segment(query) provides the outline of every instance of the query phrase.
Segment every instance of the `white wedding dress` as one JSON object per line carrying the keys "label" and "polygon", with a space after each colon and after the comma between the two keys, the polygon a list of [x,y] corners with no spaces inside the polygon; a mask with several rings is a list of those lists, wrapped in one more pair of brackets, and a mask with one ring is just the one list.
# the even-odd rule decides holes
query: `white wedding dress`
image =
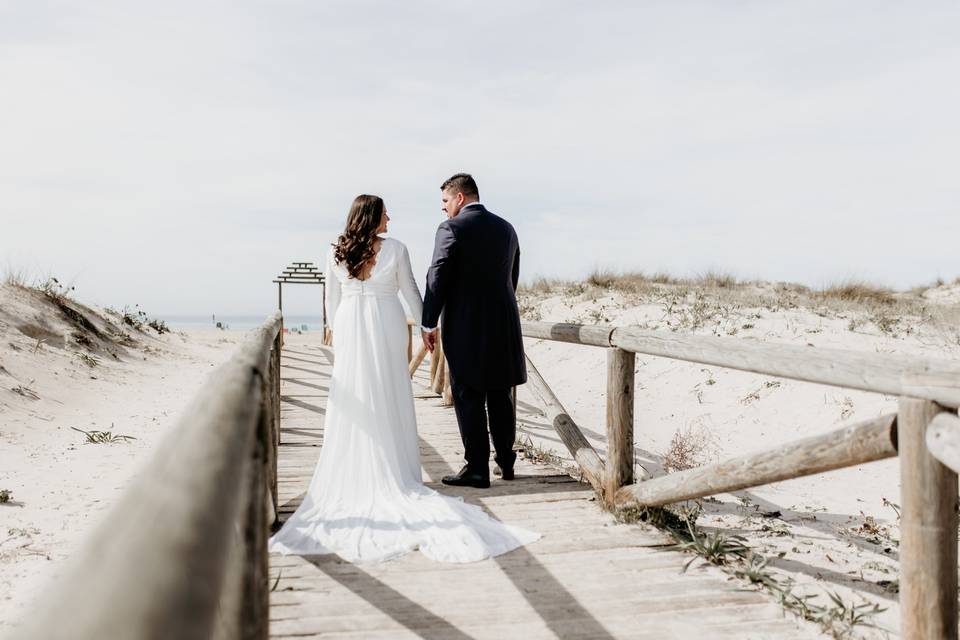
{"label": "white wedding dress", "polygon": [[395,239],[384,239],[367,281],[350,278],[345,268],[334,263],[332,247],[327,258],[326,270],[328,317],[332,322],[335,356],[326,409],[323,447],[303,503],[269,542],[270,552],[304,555],[335,553],[349,562],[377,562],[393,559],[417,548],[432,560],[457,563],[477,561],[506,552],[539,539],[539,534],[498,522],[480,508],[429,489],[422,482],[415,412],[407,360],[407,319],[397,294],[401,292],[415,318],[421,316],[422,302],[405,245]]}

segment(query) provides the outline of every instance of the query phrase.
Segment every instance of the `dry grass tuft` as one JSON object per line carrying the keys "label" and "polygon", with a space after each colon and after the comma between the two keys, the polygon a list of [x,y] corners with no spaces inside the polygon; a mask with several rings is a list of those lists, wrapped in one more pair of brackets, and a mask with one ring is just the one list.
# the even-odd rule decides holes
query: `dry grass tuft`
{"label": "dry grass tuft", "polygon": [[648,292],[656,289],[655,284],[664,287],[674,286],[691,287],[702,287],[714,289],[733,289],[742,284],[730,273],[715,271],[709,271],[692,278],[680,278],[674,277],[664,272],[656,272],[651,275],[638,271],[615,272],[607,269],[596,269],[586,278],[586,284],[597,288],[613,290],[634,294]]}
{"label": "dry grass tuft", "polygon": [[712,433],[706,428],[702,426],[697,426],[678,430],[674,433],[667,451],[663,455],[663,468],[667,473],[671,473],[701,466],[706,463],[712,453],[714,446],[715,439]]}
{"label": "dry grass tuft", "polygon": [[823,299],[833,299],[846,302],[871,303],[891,305],[897,302],[891,290],[862,282],[850,281],[834,285],[817,292],[816,297]]}
{"label": "dry grass tuft", "polygon": [[587,283],[593,286],[605,289],[613,287],[614,284],[617,280],[617,275],[611,271],[598,269],[593,271],[587,278]]}
{"label": "dry grass tuft", "polygon": [[70,428],[83,434],[87,437],[85,443],[93,444],[126,442],[137,439],[132,436],[120,434],[116,434],[111,431],[98,431],[100,430],[87,431],[74,427]]}
{"label": "dry grass tuft", "polygon": [[698,284],[706,286],[726,289],[734,287],[740,283],[732,274],[724,272],[709,271],[695,278],[690,284]]}
{"label": "dry grass tuft", "polygon": [[7,285],[23,289],[28,287],[29,278],[27,272],[22,269],[13,267],[8,265],[4,270],[3,283]]}
{"label": "dry grass tuft", "polygon": [[539,294],[544,295],[549,294],[558,289],[562,289],[565,285],[561,280],[552,278],[539,277],[528,283],[521,283],[519,287],[520,292],[532,294]]}
{"label": "dry grass tuft", "polygon": [[649,276],[639,271],[631,271],[619,273],[608,270],[596,269],[587,277],[586,284],[597,288],[617,291],[630,294],[644,293],[652,289],[652,285],[676,282],[667,275],[660,273],[653,276]]}

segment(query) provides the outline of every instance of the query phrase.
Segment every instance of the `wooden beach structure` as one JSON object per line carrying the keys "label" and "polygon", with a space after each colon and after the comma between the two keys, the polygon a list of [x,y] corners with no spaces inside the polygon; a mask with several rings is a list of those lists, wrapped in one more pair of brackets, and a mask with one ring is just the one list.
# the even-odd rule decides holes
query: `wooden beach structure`
{"label": "wooden beach structure", "polygon": [[[33,611],[15,637],[88,639],[113,638],[754,638],[775,639],[821,637],[812,625],[786,617],[769,596],[742,588],[713,566],[680,571],[689,557],[669,548],[670,538],[651,526],[618,524],[605,509],[658,506],[899,456],[902,480],[900,565],[901,638],[931,640],[957,638],[957,471],[960,466],[960,364],[945,360],[772,344],[736,338],[701,337],[623,327],[524,322],[523,336],[607,350],[607,460],[597,453],[531,361],[528,384],[540,403],[539,411],[576,462],[582,482],[545,465],[518,460],[516,482],[497,482],[487,491],[445,488],[508,522],[544,533],[543,540],[496,558],[466,565],[435,564],[415,553],[382,565],[351,565],[331,556],[267,556],[268,531],[295,510],[308,484],[323,441],[322,423],[335,351],[304,336],[281,347],[281,314],[272,315],[200,391],[173,431]],[[634,442],[643,440],[642,425],[633,425],[636,353],[899,396],[898,412],[786,445],[658,478],[634,478]],[[449,381],[442,351],[413,350],[411,329],[409,349],[425,478],[431,486],[460,465],[461,447],[453,413],[446,400]]]}
{"label": "wooden beach structure", "polygon": [[323,309],[323,322],[322,331],[325,336],[328,329],[326,313],[326,305],[322,304],[326,297],[326,284],[324,274],[317,268],[313,262],[299,262],[293,262],[280,273],[272,282],[278,284],[278,309],[282,317],[283,307],[283,284],[319,284],[322,288],[320,299],[320,305]]}

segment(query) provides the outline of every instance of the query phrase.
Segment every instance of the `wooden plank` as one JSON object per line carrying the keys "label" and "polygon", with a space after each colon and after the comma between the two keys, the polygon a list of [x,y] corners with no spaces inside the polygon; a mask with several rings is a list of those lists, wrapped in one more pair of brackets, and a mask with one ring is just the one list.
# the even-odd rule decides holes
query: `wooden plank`
{"label": "wooden plank", "polygon": [[958,483],[956,474],[933,457],[926,449],[926,433],[929,425],[942,410],[930,401],[912,398],[900,398],[898,418],[900,449],[901,492],[900,591],[901,636],[910,640],[955,640],[957,636],[958,611],[957,542],[958,519],[957,515]]}
{"label": "wooden plank", "polygon": [[896,456],[897,418],[895,414],[889,414],[838,430],[785,444],[777,447],[714,464],[678,472],[625,487],[616,494],[616,504],[623,505],[658,506],[690,499],[723,493],[823,472]]}
{"label": "wooden plank", "polygon": [[[385,605],[388,613],[373,613],[366,617],[353,616],[337,619],[316,616],[312,609],[306,609],[302,618],[276,625],[276,637],[291,635],[302,637],[322,632],[324,637],[385,638],[407,637],[398,634],[405,630],[413,632],[415,638],[450,638],[454,639],[555,638],[593,640],[615,638],[704,638],[771,639],[770,635],[752,635],[756,620],[762,616],[769,618],[776,614],[774,605],[745,602],[746,598],[738,596],[711,606],[709,598],[689,600],[675,608],[649,609],[640,605],[639,611],[624,611],[601,621],[568,608],[555,615],[556,607],[544,607],[544,613],[521,609],[486,608],[467,622],[448,621],[425,606],[413,603],[399,610]],[[799,635],[795,626],[790,637],[812,637],[812,633]],[[775,628],[782,631],[789,630],[791,625],[776,624]],[[387,635],[376,635],[379,630]],[[491,611],[497,614],[491,620]]]}

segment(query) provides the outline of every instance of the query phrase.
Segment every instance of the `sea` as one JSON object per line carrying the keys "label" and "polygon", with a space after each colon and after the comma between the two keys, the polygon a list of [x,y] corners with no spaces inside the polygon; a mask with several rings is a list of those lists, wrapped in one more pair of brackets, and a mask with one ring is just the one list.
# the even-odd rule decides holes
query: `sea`
{"label": "sea", "polygon": [[[165,321],[171,329],[193,329],[218,328],[217,323],[221,323],[219,328],[230,331],[248,331],[257,327],[264,323],[269,314],[262,315],[206,315],[202,316],[190,315],[179,315],[159,316],[158,318]],[[302,332],[321,331],[323,326],[323,319],[321,315],[291,315],[284,317],[284,327],[292,331],[296,330]]]}

